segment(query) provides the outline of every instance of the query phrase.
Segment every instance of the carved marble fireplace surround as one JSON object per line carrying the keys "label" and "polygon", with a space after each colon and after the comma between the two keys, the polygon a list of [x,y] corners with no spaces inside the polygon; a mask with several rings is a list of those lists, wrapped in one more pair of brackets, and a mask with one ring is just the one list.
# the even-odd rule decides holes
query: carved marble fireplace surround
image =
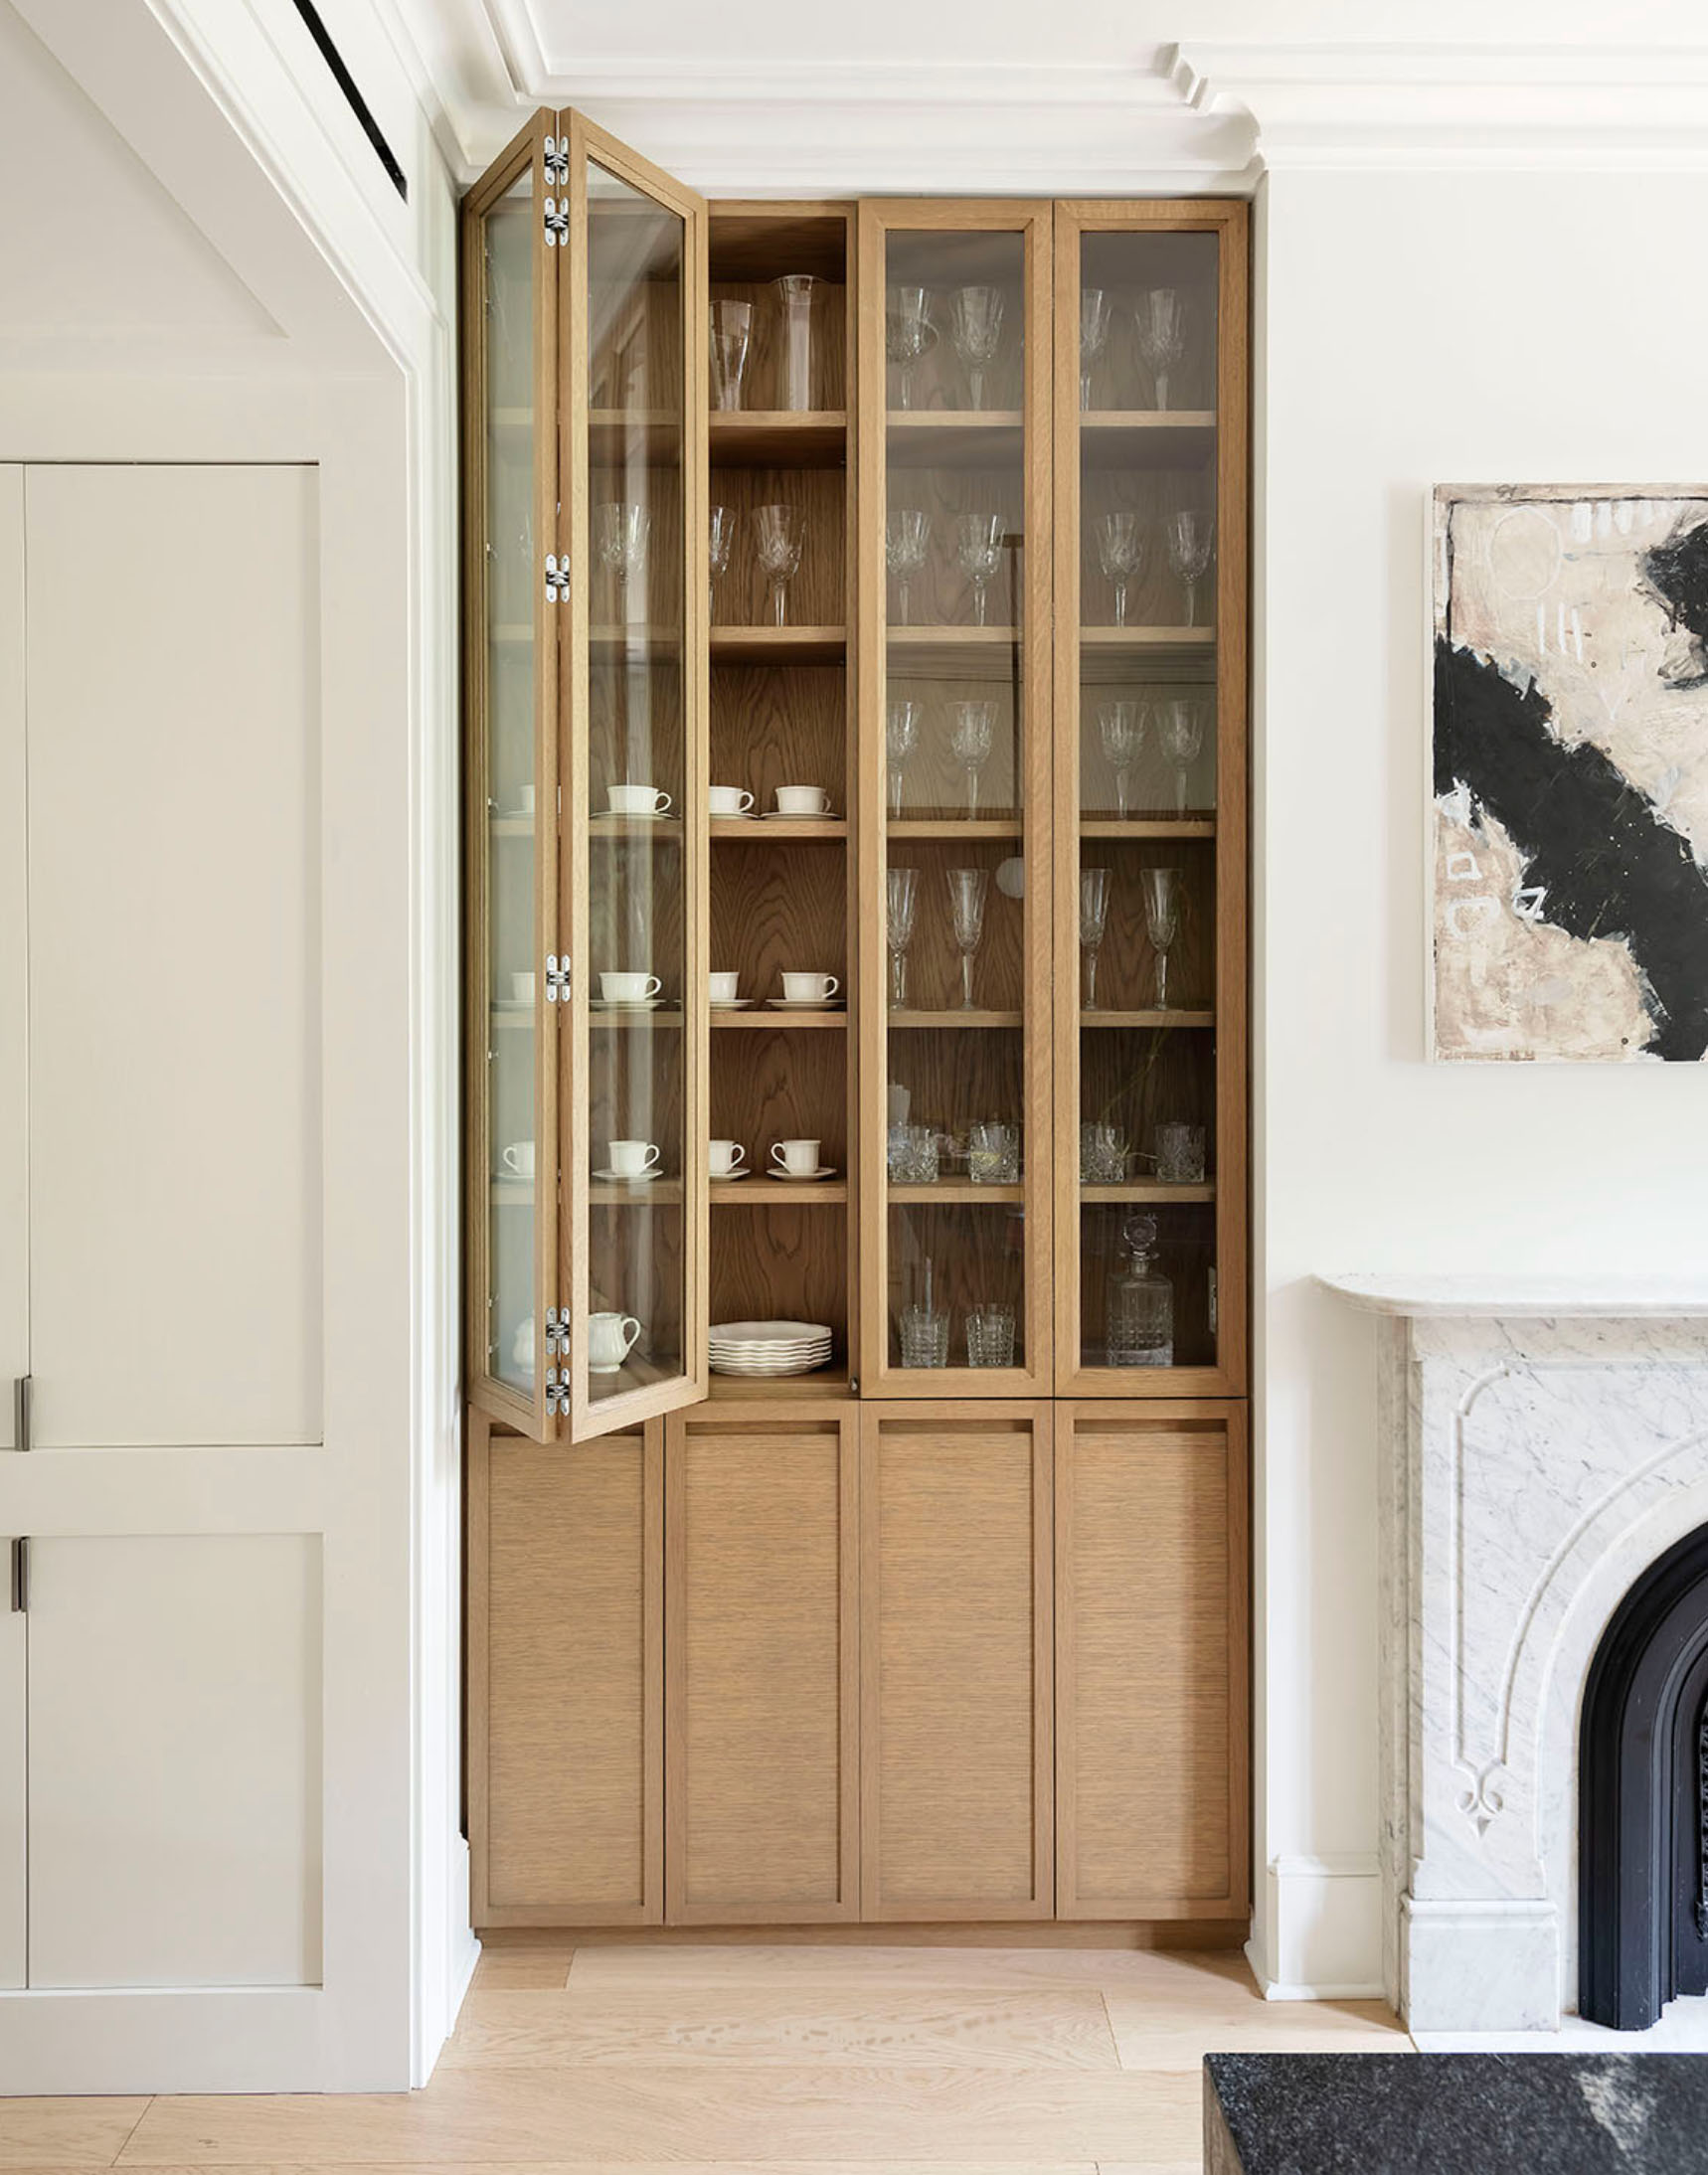
{"label": "carved marble fireplace surround", "polygon": [[1608,1620],[1636,1576],[1674,1542],[1708,1522],[1708,1283],[1572,1285],[1541,1280],[1343,1276],[1330,1287],[1381,1316],[1379,1380],[1382,1658],[1382,1860],[1386,1987],[1415,2034],[1549,2031],[1574,2022],[1577,2003],[1577,1747],[1581,1702],[1591,1662]]}

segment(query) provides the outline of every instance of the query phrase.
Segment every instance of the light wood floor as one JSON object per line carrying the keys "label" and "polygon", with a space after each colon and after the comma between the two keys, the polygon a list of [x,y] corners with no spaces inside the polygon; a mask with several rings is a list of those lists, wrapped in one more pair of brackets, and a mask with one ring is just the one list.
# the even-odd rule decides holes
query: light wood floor
{"label": "light wood floor", "polygon": [[433,2175],[547,2175],[691,2169],[701,2175],[957,2175],[995,2168],[1011,2175],[1194,2175],[1200,2166],[1200,2056],[1209,2050],[1405,2050],[1411,2044],[1381,2003],[1265,2004],[1238,1955],[1080,1948],[771,1946],[487,1946],[454,2039],[425,2091],[394,2095],[0,2100],[0,2169],[43,2171],[116,2167],[320,2173],[345,2168],[430,2169]]}

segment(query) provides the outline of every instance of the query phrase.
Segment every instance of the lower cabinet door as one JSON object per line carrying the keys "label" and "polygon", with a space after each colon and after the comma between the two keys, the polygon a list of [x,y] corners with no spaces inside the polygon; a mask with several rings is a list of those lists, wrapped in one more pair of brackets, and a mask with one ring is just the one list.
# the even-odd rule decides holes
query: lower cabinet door
{"label": "lower cabinet door", "polygon": [[858,1918],[857,1409],[774,1405],[744,1411],[709,1406],[670,1416],[666,1423],[667,1830],[666,1917],[669,1924],[817,1923]]}
{"label": "lower cabinet door", "polygon": [[1053,1910],[1051,1407],[1045,1403],[869,1404],[862,1412],[862,1915],[869,1921],[944,1921],[1048,1918]]}
{"label": "lower cabinet door", "polygon": [[1245,1407],[1237,1404],[1085,1403],[1057,1406],[1056,1526],[1058,1916],[1067,1919],[1237,1918],[1249,1909],[1247,1474]]}
{"label": "lower cabinet door", "polygon": [[483,1416],[469,1412],[468,1775],[474,1923],[479,1925],[646,1924],[662,1919],[662,1422],[579,1444],[544,1447],[493,1428]]}

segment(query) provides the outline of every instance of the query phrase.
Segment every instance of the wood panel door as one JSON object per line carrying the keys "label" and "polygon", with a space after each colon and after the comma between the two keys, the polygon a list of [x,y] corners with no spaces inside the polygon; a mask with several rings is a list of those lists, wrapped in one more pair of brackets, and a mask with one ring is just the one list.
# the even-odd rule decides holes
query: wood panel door
{"label": "wood panel door", "polygon": [[474,1925],[656,1924],[662,1919],[662,1424],[578,1445],[541,1448],[470,1414],[469,1425],[468,1647],[468,1777]]}
{"label": "wood panel door", "polygon": [[817,1923],[858,1918],[858,1653],[856,1407],[818,1402],[672,1416],[667,1423],[666,1478],[666,1919],[670,1924]]}
{"label": "wood panel door", "polygon": [[862,1916],[869,1921],[1047,1919],[1053,1909],[1051,1408],[1041,1403],[967,1402],[867,1408],[862,1414]]}
{"label": "wood panel door", "polygon": [[1059,1405],[1056,1453],[1057,1916],[1066,1919],[1231,1918],[1249,1908],[1248,1498],[1245,1408],[1237,1403]]}

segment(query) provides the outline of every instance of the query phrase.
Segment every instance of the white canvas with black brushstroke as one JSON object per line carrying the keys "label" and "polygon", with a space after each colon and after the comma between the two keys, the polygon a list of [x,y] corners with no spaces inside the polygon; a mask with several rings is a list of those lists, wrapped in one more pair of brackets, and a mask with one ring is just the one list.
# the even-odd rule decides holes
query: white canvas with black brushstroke
{"label": "white canvas with black brushstroke", "polygon": [[1435,492],[1434,901],[1434,1034],[1436,1056],[1456,1061],[1702,1062],[1708,1041],[1708,487],[1442,487]]}

